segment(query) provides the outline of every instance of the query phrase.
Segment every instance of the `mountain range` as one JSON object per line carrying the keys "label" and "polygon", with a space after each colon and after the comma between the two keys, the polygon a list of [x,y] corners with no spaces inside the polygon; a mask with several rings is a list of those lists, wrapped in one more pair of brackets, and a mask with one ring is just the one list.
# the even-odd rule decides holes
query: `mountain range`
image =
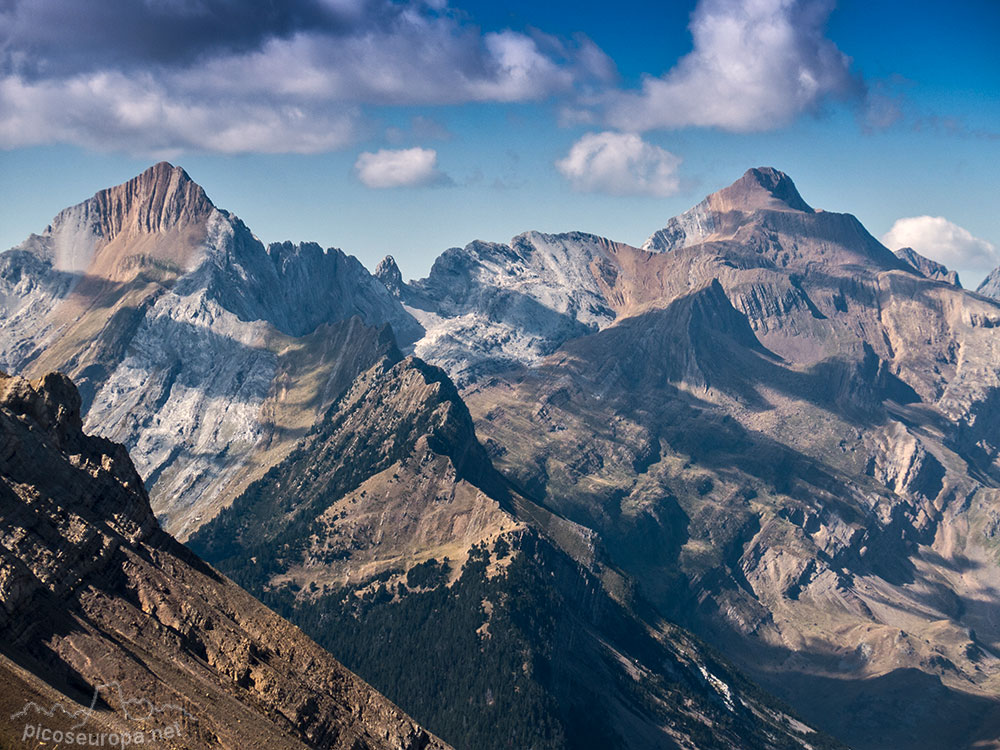
{"label": "mountain range", "polygon": [[162,527],[305,632],[421,723],[456,747],[821,747],[1000,747],[1000,622],[1000,509],[997,419],[1000,414],[1000,314],[994,274],[975,292],[962,289],[956,274],[907,248],[889,251],[852,216],[812,209],[786,174],[756,168],[653,233],[641,249],[593,235],[524,233],[507,244],[478,242],[443,252],[424,279],[406,282],[389,256],[372,273],[339,250],[287,243],[265,246],[233,215],[216,207],[182,169],[163,163],[58,215],[46,230],[0,256],[0,365],[33,378],[58,369],[79,384],[83,427],[128,448]]}

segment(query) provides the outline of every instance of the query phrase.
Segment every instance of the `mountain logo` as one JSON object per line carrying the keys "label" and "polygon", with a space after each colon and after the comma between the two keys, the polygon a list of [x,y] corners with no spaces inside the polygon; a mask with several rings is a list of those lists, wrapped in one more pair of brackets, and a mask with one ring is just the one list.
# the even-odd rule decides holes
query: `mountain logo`
{"label": "mountain logo", "polygon": [[[117,680],[95,686],[91,700],[87,706],[73,709],[58,701],[46,708],[33,701],[28,701],[21,710],[9,716],[12,721],[25,720],[22,736],[23,743],[30,740],[70,745],[125,747],[140,744],[149,744],[182,736],[185,724],[198,720],[182,706],[170,703],[156,704],[144,697],[128,697]],[[106,705],[118,707],[118,713],[128,721],[139,725],[134,729],[122,729],[98,732],[86,727],[94,715],[101,697]],[[56,728],[46,723],[46,719],[60,721],[73,720],[73,724],[66,730]]]}

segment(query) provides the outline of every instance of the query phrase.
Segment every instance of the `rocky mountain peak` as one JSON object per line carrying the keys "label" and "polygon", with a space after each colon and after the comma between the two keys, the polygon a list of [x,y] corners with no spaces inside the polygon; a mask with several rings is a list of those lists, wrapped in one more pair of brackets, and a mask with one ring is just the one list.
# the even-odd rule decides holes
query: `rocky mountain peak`
{"label": "rocky mountain peak", "polygon": [[750,214],[761,211],[795,215],[816,213],[802,198],[789,175],[771,167],[760,167],[748,169],[739,180],[707,197],[693,208],[669,220],[663,229],[656,231],[643,245],[641,249],[652,252],[668,252],[710,240],[731,236],[744,222],[743,214]]}
{"label": "rocky mountain peak", "polygon": [[712,209],[718,211],[791,210],[814,214],[813,209],[803,200],[791,178],[786,174],[771,167],[761,167],[748,169],[741,178],[731,185],[708,197],[707,201]]}
{"label": "rocky mountain peak", "polygon": [[181,168],[164,161],[156,164],[125,183],[98,192],[87,202],[96,235],[109,242],[122,233],[133,236],[145,233],[159,233],[184,225],[191,225],[203,221],[215,208],[201,187]]}
{"label": "rocky mountain peak", "polygon": [[1000,299],[1000,267],[992,271],[981,283],[976,290],[979,294],[996,299]]}
{"label": "rocky mountain peak", "polygon": [[197,254],[197,249],[204,241],[207,226],[216,209],[201,187],[190,178],[185,171],[166,162],[160,162],[124,183],[98,191],[89,199],[60,211],[41,235],[32,235],[16,249],[34,255],[59,271],[113,279],[117,281],[126,280],[140,266],[156,265],[162,269],[186,268]]}
{"label": "rocky mountain peak", "polygon": [[373,275],[381,281],[388,289],[393,296],[397,298],[401,296],[404,283],[401,272],[393,256],[387,254],[378,264],[375,269]]}

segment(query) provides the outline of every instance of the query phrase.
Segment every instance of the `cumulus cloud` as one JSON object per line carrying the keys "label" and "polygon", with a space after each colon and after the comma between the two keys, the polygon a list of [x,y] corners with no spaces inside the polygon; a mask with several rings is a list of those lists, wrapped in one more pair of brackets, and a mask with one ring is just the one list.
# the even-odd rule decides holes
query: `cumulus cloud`
{"label": "cumulus cloud", "polygon": [[677,169],[682,159],[668,151],[645,141],[638,135],[631,133],[602,132],[587,134],[574,143],[566,157],[556,162],[557,170],[569,180],[574,189],[583,192],[603,192],[622,195],[642,195],[667,196],[675,194],[679,189]]}
{"label": "cumulus cloud", "polygon": [[993,244],[972,234],[966,229],[951,222],[944,218],[925,215],[898,219],[882,238],[883,244],[894,250],[907,247],[952,269],[982,271],[991,270],[1000,264],[1000,255]]}
{"label": "cumulus cloud", "polygon": [[358,177],[365,186],[377,189],[451,183],[450,179],[437,168],[437,154],[435,150],[417,147],[397,150],[383,149],[376,152],[362,152],[355,163],[355,170]]}
{"label": "cumulus cloud", "polygon": [[733,131],[762,131],[786,124],[803,112],[817,109],[827,97],[859,93],[863,85],[849,72],[850,61],[823,32],[832,4],[832,0],[699,0],[690,23],[694,49],[662,77],[646,77],[638,91],[619,91],[603,97],[599,104],[605,121],[618,129],[636,131],[694,126],[715,127]]}
{"label": "cumulus cloud", "polygon": [[473,102],[510,102],[542,99],[612,75],[614,65],[585,37],[563,42],[537,33],[506,31],[483,33],[441,2],[377,0],[163,0],[97,0],[68,4],[59,0],[7,0],[0,4],[0,147],[62,142],[92,147],[158,153],[186,150],[222,151],[315,152],[340,147],[358,138],[367,105],[434,105]]}

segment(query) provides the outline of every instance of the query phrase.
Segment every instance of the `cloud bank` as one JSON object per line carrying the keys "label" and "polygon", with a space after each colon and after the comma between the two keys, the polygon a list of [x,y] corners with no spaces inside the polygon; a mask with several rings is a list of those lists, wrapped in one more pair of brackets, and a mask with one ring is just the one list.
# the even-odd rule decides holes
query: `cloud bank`
{"label": "cloud bank", "polygon": [[338,148],[356,140],[365,128],[364,107],[370,105],[420,105],[531,101],[569,92],[583,81],[606,80],[614,66],[586,37],[566,43],[547,36],[506,31],[484,33],[440,2],[373,0],[167,0],[90,0],[82,4],[53,0],[8,0],[0,4],[0,147],[16,147],[57,142],[102,149],[161,154],[187,150],[225,152],[318,152]]}
{"label": "cloud bank", "polygon": [[[0,149],[54,143],[161,156],[190,151],[233,153],[315,153],[343,148],[372,133],[371,108],[386,106],[429,106],[559,100],[576,119],[626,133],[701,126],[746,132],[775,129],[804,113],[818,111],[828,99],[863,93],[864,85],[850,70],[850,61],[824,33],[833,0],[699,0],[690,20],[693,49],[661,77],[646,76],[637,90],[618,89],[615,63],[587,37],[557,38],[538,31],[483,31],[442,0],[229,0],[0,0]],[[891,100],[878,100],[869,109],[867,127],[884,128],[899,119]]]}
{"label": "cloud bank", "polygon": [[622,195],[670,196],[679,191],[677,169],[682,159],[666,150],[645,141],[639,136],[631,133],[599,132],[587,134],[574,143],[566,157],[556,162],[556,169],[568,179],[574,190],[582,192],[601,192]]}
{"label": "cloud bank", "polygon": [[883,244],[893,250],[907,247],[952,269],[979,271],[988,271],[1000,265],[1000,257],[995,246],[986,240],[977,237],[964,228],[953,223],[944,218],[925,215],[898,219],[881,239]]}

